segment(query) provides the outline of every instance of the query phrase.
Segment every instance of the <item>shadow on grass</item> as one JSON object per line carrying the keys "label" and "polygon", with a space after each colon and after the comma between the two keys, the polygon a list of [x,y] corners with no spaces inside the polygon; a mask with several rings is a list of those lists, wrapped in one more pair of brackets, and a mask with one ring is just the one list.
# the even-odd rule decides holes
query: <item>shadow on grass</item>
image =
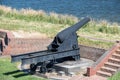
{"label": "shadow on grass", "polygon": [[[22,71],[20,70],[16,70],[14,71],[3,73],[3,75],[13,75],[13,77],[17,78],[29,75],[31,75],[31,74],[27,72],[28,73],[25,72],[24,74],[24,71],[29,71],[27,70]],[[21,72],[22,72],[22,73],[21,74]]]}
{"label": "shadow on grass", "polygon": [[15,74],[23,71],[17,70],[13,71],[4,73],[2,74],[7,75]]}
{"label": "shadow on grass", "polygon": [[20,74],[12,76],[16,78],[23,77],[28,75],[32,75],[27,73],[26,73],[22,73]]}

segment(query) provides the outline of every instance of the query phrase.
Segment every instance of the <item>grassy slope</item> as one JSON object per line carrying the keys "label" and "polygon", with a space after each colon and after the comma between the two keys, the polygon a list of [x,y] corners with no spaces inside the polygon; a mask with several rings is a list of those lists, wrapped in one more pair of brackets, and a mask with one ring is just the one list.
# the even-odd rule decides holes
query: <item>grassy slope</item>
{"label": "grassy slope", "polygon": [[[16,68],[16,64],[10,63],[10,58],[6,57],[8,58],[0,58],[0,80],[46,80],[42,78],[39,78],[33,76],[29,75],[28,75],[24,73],[17,70],[19,69]],[[20,75],[24,75],[26,76],[16,77]],[[13,73],[15,72],[13,71],[18,71],[18,72]]]}
{"label": "grassy slope", "polygon": [[[68,24],[57,24],[49,22],[39,21],[40,22],[36,21],[27,21],[23,19],[23,20],[18,19],[10,18],[4,16],[0,16],[0,28],[2,29],[13,30],[11,31],[16,30],[14,31],[18,30],[22,30],[30,32],[38,32],[46,34],[47,36],[53,38],[57,33],[65,28],[71,26]],[[96,41],[88,39],[85,38],[80,36],[78,40],[79,40],[79,43],[84,45],[96,47],[100,48],[104,48],[107,49],[113,45],[113,43],[112,42]],[[92,32],[94,30],[87,29],[89,30],[91,31],[86,31],[88,30],[85,28],[90,28],[88,27],[90,26],[81,28],[82,29],[78,31],[79,36],[80,35],[86,35],[90,37],[95,37],[100,38],[98,37],[102,38],[105,37],[105,39],[111,40],[111,38],[112,34],[108,34],[102,33],[96,31]],[[116,37],[114,34],[114,36],[117,40],[119,38],[117,34]],[[109,36],[110,36],[110,37],[106,37]]]}
{"label": "grassy slope", "polygon": [[110,80],[120,80],[120,72],[116,73],[116,74],[109,78],[107,79]]}
{"label": "grassy slope", "polygon": [[[42,21],[38,21],[30,20],[28,21],[24,19],[12,17],[8,17],[4,15],[3,15],[1,16],[0,17],[0,27],[1,29],[14,30],[22,30],[30,32],[37,32],[35,31],[42,33],[47,34],[47,36],[53,38],[57,33],[65,28],[70,26],[72,24],[67,24],[53,23],[50,21],[51,22]],[[115,39],[113,40],[115,40],[120,38],[117,34],[108,34],[99,32],[93,28],[95,27],[91,25],[90,26],[86,26],[80,29],[78,32],[79,35],[83,35],[96,38],[103,38],[109,40]],[[109,49],[108,48],[113,45],[113,43],[109,42],[100,41],[96,41],[84,38],[85,37],[80,37],[79,39],[79,43],[84,45],[96,47]]]}

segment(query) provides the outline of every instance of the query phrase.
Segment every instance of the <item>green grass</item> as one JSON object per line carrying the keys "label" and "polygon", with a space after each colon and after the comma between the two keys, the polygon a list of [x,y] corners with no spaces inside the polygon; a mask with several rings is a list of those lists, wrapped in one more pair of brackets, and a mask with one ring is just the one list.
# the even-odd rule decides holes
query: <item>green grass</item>
{"label": "green grass", "polygon": [[[34,76],[24,73],[20,71],[18,71],[17,66],[17,64],[14,64],[10,62],[10,58],[6,57],[2,58],[1,56],[0,58],[0,80],[45,80],[47,79],[39,78],[38,78]],[[16,77],[20,75],[26,75],[24,76]],[[19,72],[14,72],[17,71]]]}
{"label": "green grass", "polygon": [[107,79],[110,80],[120,80],[120,72],[116,73],[116,74],[109,78]]}
{"label": "green grass", "polygon": [[[44,34],[46,34],[49,38],[53,38],[56,34],[67,27],[68,27],[78,22],[79,20],[78,18],[70,15],[65,15],[57,14],[53,12],[49,13],[47,13],[41,10],[37,11],[30,9],[25,9],[19,10],[13,9],[9,7],[4,6],[0,6],[0,29],[4,29],[14,31],[22,31],[20,30],[27,32],[33,32],[31,33],[38,32]],[[108,40],[117,41],[115,40],[120,40],[120,36],[119,38],[120,33],[120,29],[118,24],[116,23],[110,23],[104,20],[97,21],[90,19],[92,20],[78,31],[77,30],[78,35],[82,38],[79,39],[79,43],[85,45],[89,45],[95,47],[108,49],[114,43],[110,42],[102,41],[97,40],[99,41],[87,39],[86,40],[84,36],[88,36],[88,37],[101,39]]]}
{"label": "green grass", "polygon": [[78,37],[79,44],[80,44],[88,46],[96,47],[97,48],[108,49],[113,46],[114,43],[112,42],[107,42],[95,40],[91,40],[86,38],[80,37],[79,39]]}

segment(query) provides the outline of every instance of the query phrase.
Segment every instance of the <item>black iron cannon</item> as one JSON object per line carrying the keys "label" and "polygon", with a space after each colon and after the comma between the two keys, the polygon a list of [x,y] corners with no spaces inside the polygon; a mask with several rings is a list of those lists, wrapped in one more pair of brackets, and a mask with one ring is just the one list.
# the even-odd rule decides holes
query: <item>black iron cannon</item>
{"label": "black iron cannon", "polygon": [[38,65],[39,67],[40,65],[40,71],[41,73],[45,73],[51,69],[52,69],[54,63],[55,64],[62,62],[66,60],[70,60],[72,59],[76,60],[80,60],[80,56],[79,52],[80,50],[78,46],[78,40],[77,42],[78,35],[77,37],[76,31],[77,31],[84,25],[90,21],[90,19],[89,18],[85,18],[76,24],[72,26],[65,29],[57,34],[52,42],[47,48],[47,50],[35,52],[28,53],[17,55],[12,55],[11,58],[12,60],[10,61],[15,62],[20,61],[22,62],[22,66],[26,64],[30,64],[30,68],[31,72],[35,72],[35,71]]}

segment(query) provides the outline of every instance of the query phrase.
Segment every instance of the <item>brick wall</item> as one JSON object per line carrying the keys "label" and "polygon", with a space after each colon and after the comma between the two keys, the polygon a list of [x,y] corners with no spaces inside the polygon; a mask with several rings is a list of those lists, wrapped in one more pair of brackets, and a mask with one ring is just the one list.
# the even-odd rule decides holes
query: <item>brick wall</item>
{"label": "brick wall", "polygon": [[4,55],[19,54],[21,54],[31,52],[43,50],[46,50],[47,45],[52,41],[49,39],[43,39],[35,38],[37,39],[31,38],[11,38],[10,42],[6,49],[7,50],[3,50],[5,51],[1,54]]}
{"label": "brick wall", "polygon": [[[18,54],[20,54],[30,52],[38,51],[48,49],[46,47],[51,43],[52,39],[40,39],[34,38],[36,39],[32,38],[11,38],[11,40],[7,48],[3,53],[3,55]],[[96,61],[106,50],[92,47],[85,46],[83,45],[79,45],[80,47],[80,53],[81,57],[89,59]]]}

